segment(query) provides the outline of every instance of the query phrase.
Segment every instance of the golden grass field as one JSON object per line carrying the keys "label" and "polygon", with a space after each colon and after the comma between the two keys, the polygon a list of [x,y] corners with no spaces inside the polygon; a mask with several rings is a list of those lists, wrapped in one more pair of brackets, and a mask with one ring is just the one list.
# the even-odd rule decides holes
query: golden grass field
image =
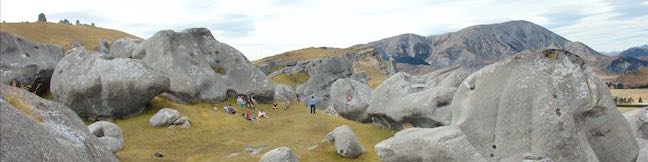
{"label": "golden grass field", "polygon": [[[263,104],[259,106],[268,112],[269,119],[261,119],[257,121],[245,121],[241,116],[225,114],[221,109],[227,103],[234,103],[233,98],[217,104],[181,104],[157,97],[152,102],[147,111],[139,115],[126,119],[113,121],[124,131],[125,147],[116,155],[120,161],[128,162],[135,161],[258,161],[265,152],[280,146],[286,146],[292,149],[300,161],[379,161],[372,147],[377,143],[392,136],[394,132],[376,127],[369,124],[364,124],[347,120],[341,117],[329,115],[319,110],[316,115],[311,115],[301,103],[293,103],[287,111],[279,110],[272,110],[269,104]],[[327,143],[319,144],[328,132],[340,125],[350,125],[365,149],[365,153],[356,159],[346,159],[336,154],[333,146]],[[148,120],[155,112],[164,107],[169,107],[178,110],[181,114],[189,117],[192,125],[191,129],[154,128],[148,125]],[[261,153],[254,155],[242,151],[247,147],[262,147]],[[157,152],[163,153],[164,157],[160,158],[153,156]],[[241,153],[237,156],[228,157],[229,154]],[[316,145],[320,145],[311,150],[308,148]],[[237,107],[237,109],[245,111],[250,110],[245,108],[241,109]],[[218,107],[218,111],[214,111],[212,107]],[[255,115],[259,108],[253,110]]]}
{"label": "golden grass field", "polygon": [[139,39],[139,38],[130,34],[120,31],[106,28],[77,25],[70,25],[54,23],[44,23],[41,22],[37,23],[0,23],[0,30],[19,35],[28,40],[43,43],[49,43],[58,45],[67,50],[78,40],[83,42],[83,46],[87,49],[93,50],[97,50],[100,41],[103,40],[112,41],[124,37],[135,38]]}
{"label": "golden grass field", "polygon": [[[635,99],[635,103],[638,99],[640,96],[644,101],[644,105],[648,107],[648,89],[610,89],[611,94],[612,96],[625,97],[631,97]],[[620,106],[618,107],[621,112],[625,112],[629,111],[634,110],[641,107],[622,107]]]}

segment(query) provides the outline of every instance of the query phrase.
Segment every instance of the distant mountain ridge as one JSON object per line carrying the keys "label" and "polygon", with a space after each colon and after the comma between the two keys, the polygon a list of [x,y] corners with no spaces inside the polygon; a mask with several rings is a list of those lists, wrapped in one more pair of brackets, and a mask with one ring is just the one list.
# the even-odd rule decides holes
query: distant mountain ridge
{"label": "distant mountain ridge", "polygon": [[414,34],[404,34],[375,41],[367,44],[378,50],[381,55],[385,58],[393,59],[400,63],[417,64],[424,62],[433,66],[444,67],[460,64],[465,65],[486,65],[505,58],[519,52],[526,50],[540,49],[549,47],[562,48],[577,54],[589,61],[594,61],[601,57],[606,57],[583,44],[578,42],[572,42],[555,33],[543,27],[528,21],[519,20],[493,24],[471,26],[458,31],[439,35],[434,35],[426,37]]}
{"label": "distant mountain ridge", "polygon": [[619,54],[619,56],[628,57],[633,57],[638,59],[647,60],[648,62],[648,45],[642,45],[644,46],[633,47],[623,51]]}

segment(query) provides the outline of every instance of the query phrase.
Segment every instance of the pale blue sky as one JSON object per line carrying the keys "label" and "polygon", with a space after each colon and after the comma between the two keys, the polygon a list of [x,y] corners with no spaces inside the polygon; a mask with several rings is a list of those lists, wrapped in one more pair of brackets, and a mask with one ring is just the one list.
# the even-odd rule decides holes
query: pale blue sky
{"label": "pale blue sky", "polygon": [[485,0],[479,1],[431,0],[356,0],[352,1],[334,0],[325,1],[305,0],[262,0],[228,1],[203,0],[193,1],[166,0],[146,1],[118,0],[105,1],[93,0],[78,1],[70,0],[52,1],[20,0],[1,0],[0,5],[0,20],[9,22],[22,21],[34,21],[40,12],[44,12],[51,23],[66,18],[73,22],[77,19],[84,23],[94,22],[101,27],[118,29],[146,39],[159,30],[173,29],[177,31],[192,27],[205,27],[210,29],[217,40],[230,44],[241,51],[252,60],[298,48],[325,46],[334,47],[346,47],[404,33],[413,33],[421,35],[429,35],[455,31],[472,25],[496,23],[513,20],[527,20],[543,26],[573,41],[583,42],[597,51],[619,51],[634,46],[648,44],[648,0],[566,0],[524,1]]}

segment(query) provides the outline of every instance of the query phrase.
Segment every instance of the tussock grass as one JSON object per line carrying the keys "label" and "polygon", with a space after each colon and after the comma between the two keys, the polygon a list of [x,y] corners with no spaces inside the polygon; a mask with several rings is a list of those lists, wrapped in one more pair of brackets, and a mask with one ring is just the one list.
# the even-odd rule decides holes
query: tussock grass
{"label": "tussock grass", "polygon": [[111,41],[125,37],[140,39],[139,38],[130,34],[120,31],[98,27],[85,26],[81,25],[69,25],[53,23],[0,23],[0,30],[19,35],[28,40],[43,43],[47,43],[56,44],[63,47],[66,50],[70,49],[74,42],[78,41],[82,41],[84,48],[91,50],[98,50],[99,41],[104,40]]}
{"label": "tussock grass", "polygon": [[35,120],[40,122],[44,122],[41,116],[36,112],[34,112],[34,110],[33,106],[26,102],[22,100],[21,100],[19,95],[23,94],[13,93],[11,94],[5,94],[4,98],[3,99],[18,110],[33,118]]}
{"label": "tussock grass", "polygon": [[[272,110],[269,104],[260,104],[256,110],[236,108],[240,111],[251,110],[255,115],[259,108],[265,109],[271,119],[261,119],[257,121],[246,121],[239,115],[230,115],[222,112],[222,107],[227,103],[236,103],[232,98],[221,103],[215,104],[202,103],[189,105],[181,104],[157,97],[151,103],[147,111],[135,117],[114,121],[124,132],[125,148],[116,154],[119,160],[127,162],[132,161],[257,161],[266,152],[277,147],[286,146],[294,150],[300,161],[379,161],[372,148],[375,144],[393,135],[391,131],[378,128],[374,126],[351,121],[338,117],[325,114],[318,110],[318,115],[310,115],[307,109],[299,103],[293,103],[287,111],[279,110]],[[335,153],[334,147],[327,143],[319,144],[327,133],[336,127],[345,124],[351,126],[365,148],[367,152],[355,160],[345,159]],[[164,107],[170,107],[178,110],[181,114],[189,117],[192,125],[190,129],[151,128],[148,124],[148,120],[155,112]],[[247,147],[262,148],[261,153],[253,155],[243,151]],[[164,154],[163,158],[153,157],[154,152],[160,152]],[[240,155],[228,158],[231,153],[240,153]],[[311,150],[307,148],[320,144]],[[218,111],[214,111],[212,107],[218,107]]]}

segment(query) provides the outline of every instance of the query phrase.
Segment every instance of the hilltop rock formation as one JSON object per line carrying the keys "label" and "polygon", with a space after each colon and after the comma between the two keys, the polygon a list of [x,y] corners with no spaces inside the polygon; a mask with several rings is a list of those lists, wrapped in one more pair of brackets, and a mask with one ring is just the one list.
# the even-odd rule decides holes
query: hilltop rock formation
{"label": "hilltop rock formation", "polygon": [[47,21],[46,17],[44,13],[40,13],[38,16],[37,22],[47,22]]}
{"label": "hilltop rock formation", "polygon": [[63,48],[55,45],[32,42],[25,39],[6,32],[0,32],[0,82],[4,84],[14,84],[18,86],[24,87],[31,92],[43,93],[49,89],[50,80],[53,72],[58,62],[64,57]]}
{"label": "hilltop rock formation", "polygon": [[280,147],[269,151],[266,153],[260,158],[260,162],[298,162],[297,158],[296,157],[291,149],[287,147]]}
{"label": "hilltop rock formation", "polygon": [[638,147],[629,125],[616,108],[605,85],[601,83],[588,66],[583,58],[563,50],[550,49],[536,52],[523,52],[505,60],[490,65],[472,74],[460,84],[451,105],[453,111],[451,125],[432,129],[406,129],[391,138],[381,142],[375,146],[376,153],[384,161],[418,160],[423,161],[516,161],[537,156],[556,161],[634,161],[638,154]]}
{"label": "hilltop rock formation", "polygon": [[169,78],[145,65],[141,60],[122,58],[108,59],[103,57],[100,53],[88,51],[81,48],[75,48],[60,61],[52,77],[51,89],[50,90],[55,100],[60,102],[73,109],[82,118],[91,117],[123,117],[143,111],[146,104],[156,96],[168,90],[169,84]]}
{"label": "hilltop rock formation", "polygon": [[98,121],[87,126],[89,131],[97,137],[100,143],[102,143],[106,148],[114,153],[115,153],[122,149],[124,142],[123,135],[122,131],[120,127],[112,123],[105,121]]}
{"label": "hilltop rock formation", "polygon": [[369,102],[370,107],[366,110],[374,124],[387,128],[401,130],[404,123],[409,123],[416,127],[425,127],[430,128],[449,124],[451,119],[451,110],[449,106],[452,102],[453,97],[458,86],[465,78],[474,71],[471,69],[456,66],[432,72],[422,76],[412,76],[406,73],[401,72],[393,75],[376,88]]}
{"label": "hilltop rock formation", "polygon": [[133,57],[144,61],[147,65],[168,75],[171,79],[171,83],[169,97],[185,102],[203,101],[212,102],[219,102],[224,100],[228,91],[234,92],[238,94],[246,94],[254,96],[258,100],[262,102],[270,102],[273,98],[275,86],[270,82],[265,74],[253,66],[244,55],[232,47],[224,43],[218,42],[212,35],[208,29],[202,28],[192,28],[177,33],[170,30],[160,31],[150,38],[142,42],[133,52]]}
{"label": "hilltop rock formation", "polygon": [[[373,92],[373,90],[368,86],[366,82],[362,83],[353,79],[343,78],[344,79],[339,79],[332,84],[330,90],[330,105],[334,111],[341,116],[347,119],[357,121],[366,122],[370,121],[366,111],[369,106],[369,101]],[[351,95],[351,101],[348,101],[347,95]]]}
{"label": "hilltop rock formation", "polygon": [[67,107],[62,104],[41,98],[22,89],[0,84],[0,124],[0,157],[4,161],[59,161],[82,162],[91,161],[110,162],[114,162],[118,161],[115,157],[94,135],[90,133],[81,119],[72,111]]}
{"label": "hilltop rock formation", "polygon": [[[318,62],[312,64],[312,68],[308,68],[309,79],[304,85],[302,90],[298,92],[301,101],[307,101],[312,94],[317,97],[319,101],[318,102],[317,108],[322,109],[326,109],[328,106],[330,97],[330,87],[337,79],[350,77],[353,73],[352,64],[351,60],[345,56],[336,56],[319,60]],[[308,101],[303,103],[308,104]]]}
{"label": "hilltop rock formation", "polygon": [[356,158],[364,153],[364,149],[360,143],[357,137],[350,127],[346,125],[343,125],[336,128],[330,132],[326,135],[326,140],[331,143],[335,145],[336,150],[337,154],[347,158]]}

